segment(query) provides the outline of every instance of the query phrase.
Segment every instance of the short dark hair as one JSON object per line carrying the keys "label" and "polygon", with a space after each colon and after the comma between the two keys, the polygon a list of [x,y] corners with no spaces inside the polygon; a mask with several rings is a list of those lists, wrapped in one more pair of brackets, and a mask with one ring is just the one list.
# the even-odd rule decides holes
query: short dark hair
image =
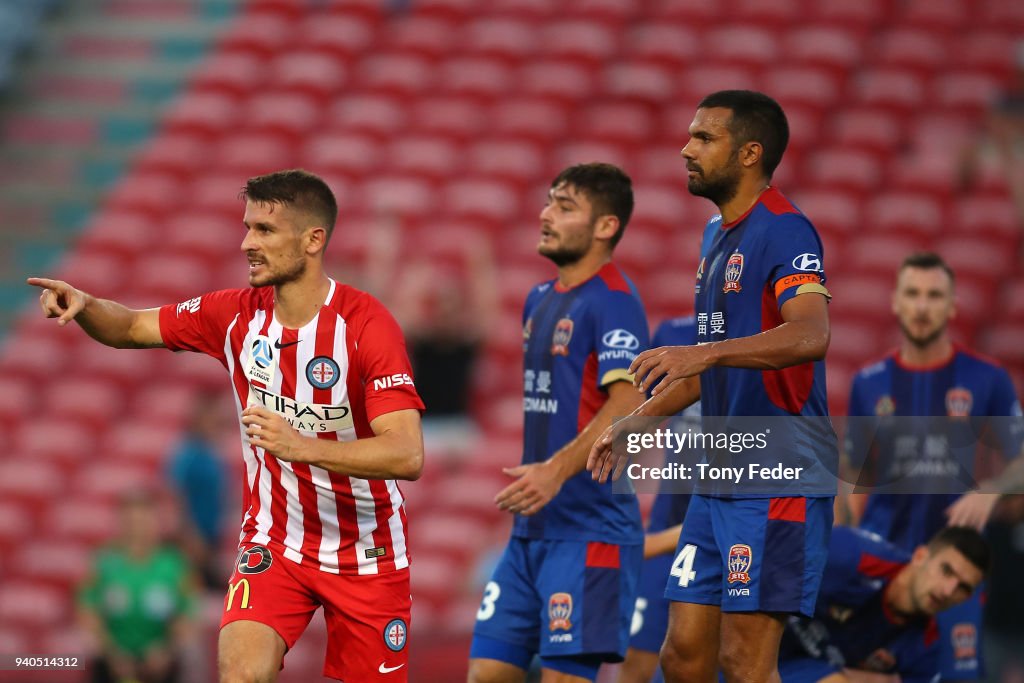
{"label": "short dark hair", "polygon": [[250,178],[239,195],[244,199],[260,203],[276,203],[290,206],[297,210],[308,214],[325,228],[329,241],[337,218],[338,208],[334,194],[324,180],[314,174],[302,169],[289,169]]}
{"label": "short dark hair", "polygon": [[551,188],[556,188],[564,183],[572,186],[586,196],[594,208],[595,216],[612,215],[618,217],[620,228],[610,240],[612,249],[619,243],[630,219],[634,206],[634,201],[631,178],[621,169],[613,164],[597,162],[572,165],[562,171],[551,183]]}
{"label": "short dark hair", "polygon": [[728,128],[737,146],[753,141],[760,143],[763,149],[762,158],[762,167],[766,176],[770,179],[781,161],[789,139],[789,128],[786,116],[781,106],[772,98],[762,93],[748,90],[723,90],[708,95],[699,103],[698,108],[729,108],[732,112]]}
{"label": "short dark hair", "polygon": [[952,547],[958,551],[969,561],[984,573],[988,573],[991,567],[991,549],[986,539],[975,528],[954,526],[944,528],[932,537],[926,546],[934,553],[946,547]]}
{"label": "short dark hair", "polygon": [[949,276],[951,283],[955,283],[955,275],[953,270],[944,260],[941,256],[934,252],[922,251],[918,251],[907,256],[902,263],[899,269],[899,273],[908,268],[932,269],[936,268],[941,269]]}

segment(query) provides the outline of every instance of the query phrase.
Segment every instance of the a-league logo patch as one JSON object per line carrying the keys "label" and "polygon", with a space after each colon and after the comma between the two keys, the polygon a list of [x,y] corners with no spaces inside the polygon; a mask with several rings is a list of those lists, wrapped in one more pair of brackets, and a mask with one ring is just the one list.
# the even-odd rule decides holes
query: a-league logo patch
{"label": "a-league logo patch", "polygon": [[316,356],[307,364],[306,371],[306,378],[310,384],[319,389],[330,389],[338,382],[340,374],[340,370],[336,361],[329,357],[325,356]]}
{"label": "a-league logo patch", "polygon": [[240,552],[237,563],[237,569],[238,573],[248,575],[259,574],[269,569],[272,564],[272,556],[268,548],[261,546],[254,546]]}
{"label": "a-league logo patch", "polygon": [[951,640],[954,651],[954,655],[956,659],[974,659],[977,655],[977,633],[975,625],[969,622],[956,624],[951,631]]}
{"label": "a-league logo patch", "polygon": [[246,373],[250,380],[269,386],[273,382],[276,366],[273,349],[270,339],[263,335],[258,335],[253,340],[250,347],[250,356],[246,369]]}
{"label": "a-league logo patch", "polygon": [[741,291],[740,281],[744,263],[744,258],[741,253],[735,252],[729,258],[726,265],[724,275],[725,283],[723,287],[723,292],[725,293]]}
{"label": "a-league logo patch", "polygon": [[549,631],[562,630],[570,630],[572,626],[571,619],[573,608],[572,594],[561,592],[550,595],[548,608],[549,616]]}
{"label": "a-league logo patch", "polygon": [[945,401],[948,416],[953,417],[966,417],[970,415],[973,404],[973,396],[972,392],[962,387],[955,387],[948,390],[946,394]]}
{"label": "a-league logo patch", "polygon": [[568,346],[572,337],[574,326],[573,320],[569,318],[562,318],[556,325],[552,339],[552,346],[551,351],[552,355],[569,355]]}
{"label": "a-league logo patch", "polygon": [[735,544],[730,547],[728,558],[728,565],[729,573],[727,579],[729,583],[741,582],[745,584],[751,581],[749,573],[752,563],[752,551],[749,545],[741,544]]}
{"label": "a-league logo patch", "polygon": [[406,622],[403,619],[397,618],[389,621],[383,632],[384,641],[387,647],[391,650],[397,652],[401,650],[405,647],[407,640],[408,630]]}

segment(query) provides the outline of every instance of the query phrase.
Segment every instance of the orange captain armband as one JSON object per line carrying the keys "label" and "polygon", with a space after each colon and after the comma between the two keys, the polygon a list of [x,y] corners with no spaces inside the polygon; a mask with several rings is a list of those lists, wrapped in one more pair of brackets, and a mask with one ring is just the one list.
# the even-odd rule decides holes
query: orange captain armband
{"label": "orange captain armband", "polygon": [[795,294],[814,293],[818,293],[822,294],[828,298],[831,298],[831,294],[825,286],[821,284],[821,279],[819,275],[811,273],[796,273],[782,278],[776,282],[774,292],[776,300],[786,291],[794,287],[798,288]]}

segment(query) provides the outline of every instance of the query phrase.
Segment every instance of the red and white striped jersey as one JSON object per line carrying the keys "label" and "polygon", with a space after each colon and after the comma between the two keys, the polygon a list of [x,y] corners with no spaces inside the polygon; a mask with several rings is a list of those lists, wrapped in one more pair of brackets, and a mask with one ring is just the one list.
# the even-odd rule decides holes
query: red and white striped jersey
{"label": "red and white striped jersey", "polygon": [[[371,295],[332,281],[326,301],[316,316],[301,329],[285,328],[275,319],[273,287],[216,291],[160,310],[160,328],[164,343],[169,349],[201,352],[216,358],[229,370],[239,416],[246,405],[260,404],[286,418],[302,435],[325,439],[347,441],[374,436],[369,423],[380,415],[404,409],[424,409],[414,387],[402,332],[391,314]],[[295,562],[319,567],[324,572],[374,574],[408,568],[407,522],[403,495],[394,480],[369,480],[337,474],[315,466],[282,461],[247,442],[242,428],[245,475],[241,544],[267,544]]]}

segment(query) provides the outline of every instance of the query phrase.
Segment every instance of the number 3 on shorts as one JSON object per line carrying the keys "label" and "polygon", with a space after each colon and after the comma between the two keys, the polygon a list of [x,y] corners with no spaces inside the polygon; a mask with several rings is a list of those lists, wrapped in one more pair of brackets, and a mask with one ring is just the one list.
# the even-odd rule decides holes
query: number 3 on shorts
{"label": "number 3 on shorts", "polygon": [[494,581],[489,581],[486,586],[480,607],[475,618],[479,621],[485,621],[490,619],[495,614],[495,603],[500,596],[501,592],[499,584]]}
{"label": "number 3 on shorts", "polygon": [[687,587],[690,581],[695,580],[695,572],[692,570],[695,557],[696,546],[692,544],[686,544],[675,558],[670,572],[671,576],[678,577],[678,585],[681,587]]}

